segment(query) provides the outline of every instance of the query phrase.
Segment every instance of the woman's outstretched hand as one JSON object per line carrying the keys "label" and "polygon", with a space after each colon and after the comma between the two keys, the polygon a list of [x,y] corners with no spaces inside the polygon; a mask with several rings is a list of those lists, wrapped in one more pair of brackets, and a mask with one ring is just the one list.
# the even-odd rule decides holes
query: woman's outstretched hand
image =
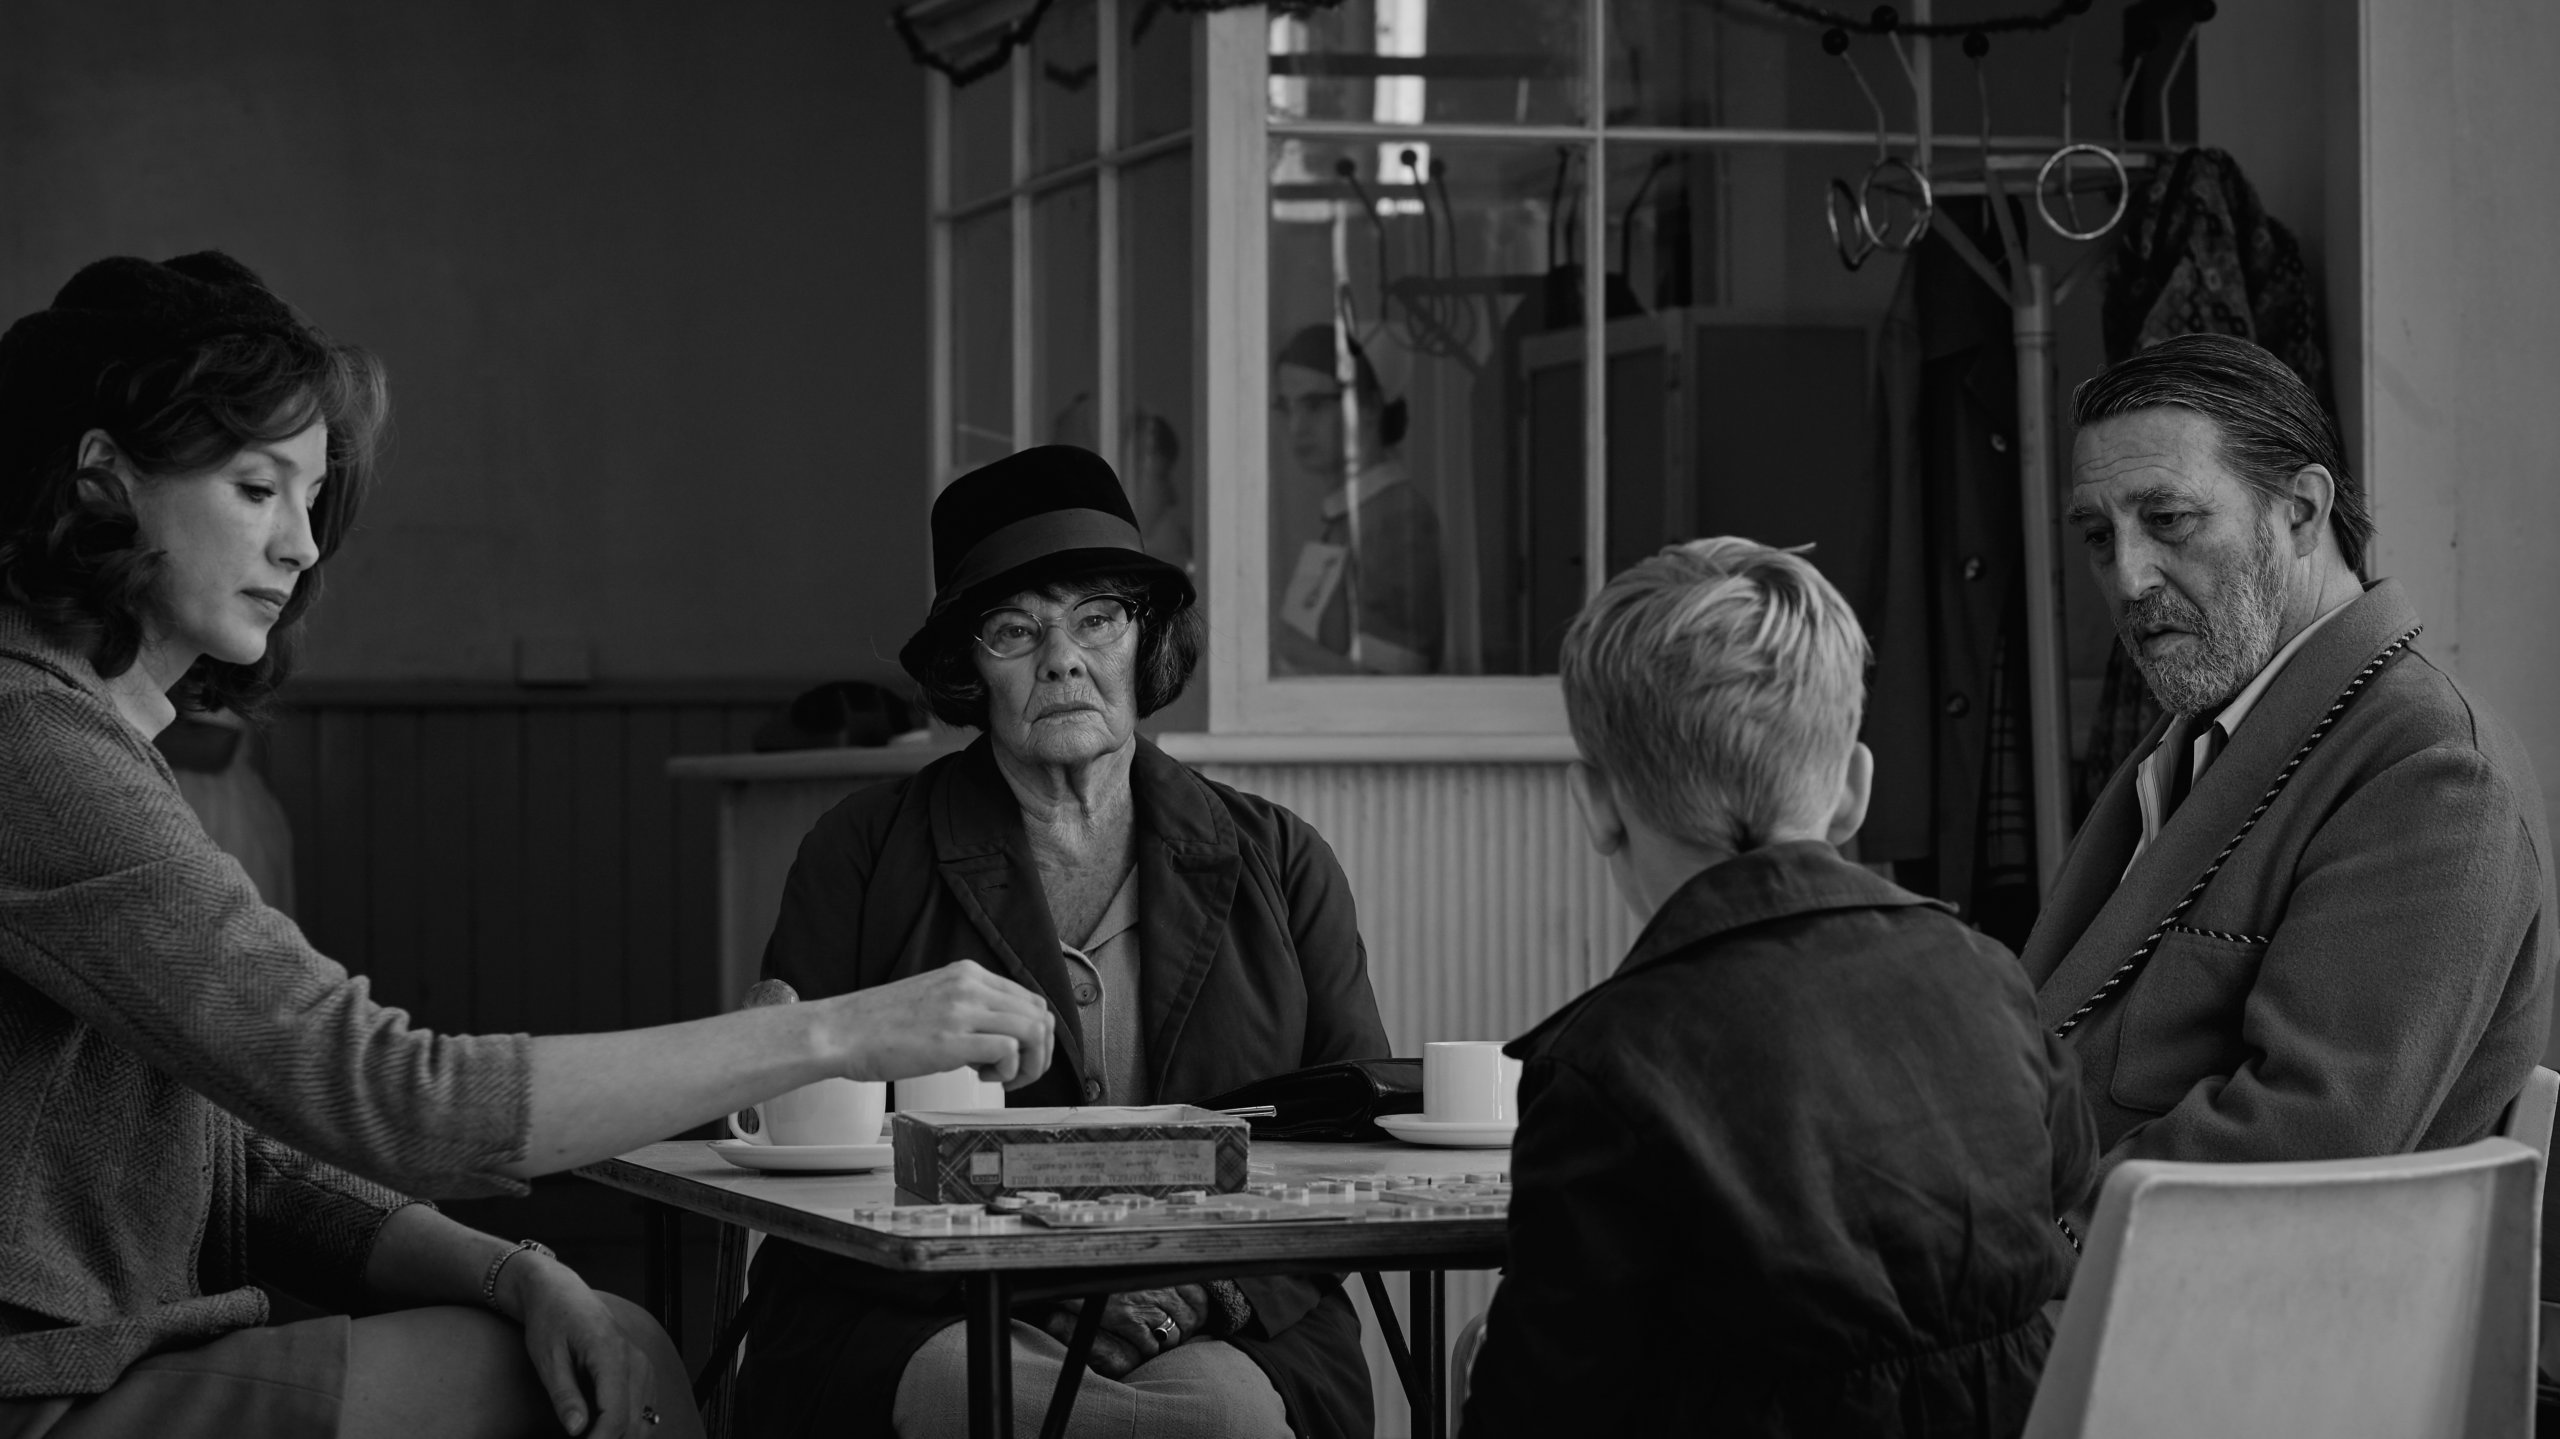
{"label": "woman's outstretched hand", "polygon": [[849,1078],[888,1081],[970,1066],[983,1078],[1015,1089],[1035,1081],[1049,1066],[1055,1018],[1043,996],[965,959],[929,972],[822,1001],[834,1007]]}

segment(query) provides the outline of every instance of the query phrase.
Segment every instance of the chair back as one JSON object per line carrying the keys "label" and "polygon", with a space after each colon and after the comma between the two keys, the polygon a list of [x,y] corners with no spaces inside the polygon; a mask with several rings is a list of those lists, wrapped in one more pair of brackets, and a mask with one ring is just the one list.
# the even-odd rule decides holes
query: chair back
{"label": "chair back", "polygon": [[2560,1247],[2550,1242],[2554,1227],[2554,1193],[2547,1174],[2555,1111],[2560,1111],[2560,1072],[2539,1065],[2530,1072],[2524,1086],[2502,1115],[2499,1134],[2534,1149],[2544,1160],[2536,1208],[2541,1217],[2540,1295],[2538,1348],[2544,1373],[2560,1373],[2560,1329],[2560,1276]]}
{"label": "chair back", "polygon": [[2560,1072],[2537,1065],[2529,1074],[2523,1088],[2503,1113],[2498,1131],[2501,1136],[2525,1145],[2548,1160],[2556,1110],[2560,1112]]}
{"label": "chair back", "polygon": [[2537,1157],[2519,1142],[2493,1137],[2456,1149],[2361,1160],[2223,1165],[2129,1160],[2109,1176],[2025,1431],[2030,1438],[2281,1434],[2408,1439],[2524,1439],[2532,1424]]}

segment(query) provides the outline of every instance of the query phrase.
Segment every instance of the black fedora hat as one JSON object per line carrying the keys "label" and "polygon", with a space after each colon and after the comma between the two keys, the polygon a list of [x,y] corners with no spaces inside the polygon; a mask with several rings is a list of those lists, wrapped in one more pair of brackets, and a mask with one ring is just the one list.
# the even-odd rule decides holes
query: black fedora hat
{"label": "black fedora hat", "polygon": [[1145,576],[1153,603],[1169,613],[1192,605],[1197,593],[1183,569],[1145,553],[1133,509],[1112,467],[1099,455],[1071,445],[1047,445],[1021,451],[959,477],[937,497],[930,515],[936,597],[924,623],[899,652],[908,674],[925,681],[942,637],[1012,594],[1080,575],[1119,573]]}

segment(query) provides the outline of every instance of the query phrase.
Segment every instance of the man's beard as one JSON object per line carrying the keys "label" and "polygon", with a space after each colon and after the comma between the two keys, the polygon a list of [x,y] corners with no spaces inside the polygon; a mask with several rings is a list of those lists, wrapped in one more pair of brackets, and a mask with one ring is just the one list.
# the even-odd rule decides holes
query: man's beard
{"label": "man's beard", "polygon": [[[2244,572],[2222,580],[2200,608],[2166,586],[2120,609],[2115,619],[2119,635],[2158,702],[2171,713],[2191,716],[2216,708],[2235,696],[2273,657],[2282,618],[2284,595],[2273,528],[2261,527]],[[2164,625],[2186,631],[2193,642],[2155,660],[2145,654],[2141,641],[2153,628]]]}

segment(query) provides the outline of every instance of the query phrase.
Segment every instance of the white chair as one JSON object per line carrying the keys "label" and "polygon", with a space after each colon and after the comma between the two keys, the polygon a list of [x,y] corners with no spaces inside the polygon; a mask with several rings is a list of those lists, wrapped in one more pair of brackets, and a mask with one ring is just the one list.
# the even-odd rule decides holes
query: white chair
{"label": "white chair", "polygon": [[2551,1244],[2553,1191],[2548,1181],[2549,1156],[2555,1113],[2560,1110],[2560,1072],[2538,1065],[2529,1075],[2524,1087],[2502,1117],[2499,1134],[2533,1149],[2544,1159],[2536,1206],[2544,1239],[2540,1269],[2537,1348],[2543,1373],[2560,1375],[2560,1303],[2554,1300],[2560,1293],[2560,1247]]}
{"label": "white chair", "polygon": [[1453,1418],[1463,1413],[1466,1400],[1471,1388],[1471,1372],[1484,1340],[1490,1300],[1488,1309],[1473,1316],[1459,1333],[1454,1345],[1449,1372],[1449,1409]]}
{"label": "white chair", "polygon": [[2521,1439],[2532,1431],[2538,1158],[2524,1144],[2494,1137],[2462,1148],[2365,1160],[2219,1165],[2129,1161],[2109,1177],[2025,1432],[2032,1439],[2302,1434],[2338,1439]]}

